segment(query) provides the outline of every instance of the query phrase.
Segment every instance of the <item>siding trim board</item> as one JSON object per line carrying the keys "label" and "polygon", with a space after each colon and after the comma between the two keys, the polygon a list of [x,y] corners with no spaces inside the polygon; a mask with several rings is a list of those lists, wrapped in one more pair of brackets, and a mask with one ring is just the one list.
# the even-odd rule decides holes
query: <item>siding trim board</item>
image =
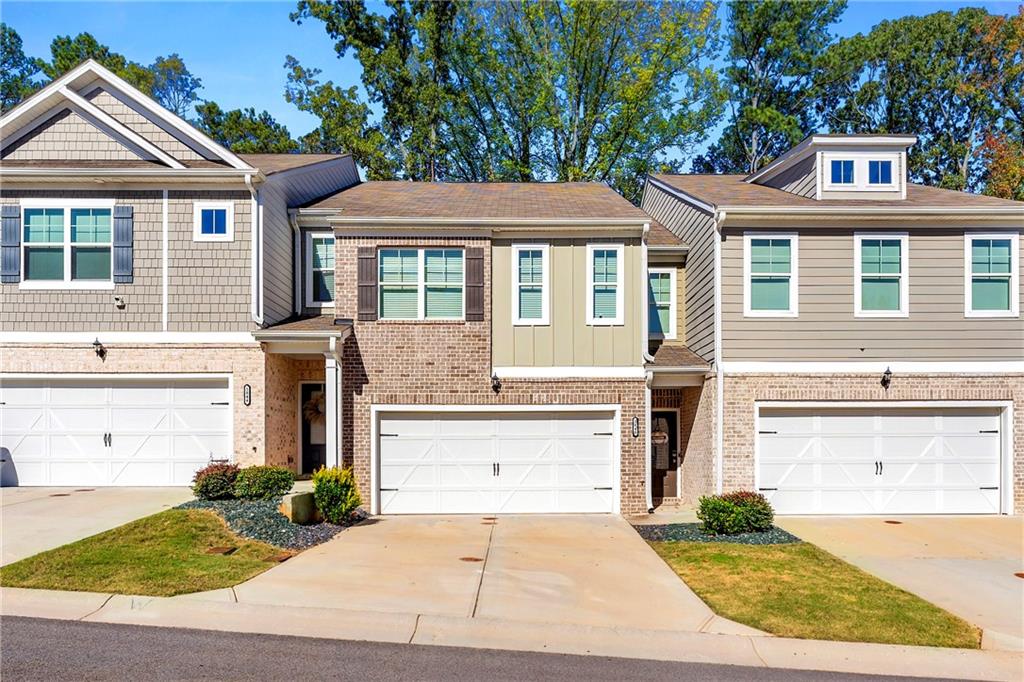
{"label": "siding trim board", "polygon": [[729,375],[750,374],[876,374],[880,377],[887,369],[896,374],[952,374],[967,375],[990,374],[1005,375],[1024,374],[1024,361],[952,361],[948,362],[910,361],[895,360],[893,361],[799,361],[795,362],[779,361],[724,361],[718,365],[722,372]]}

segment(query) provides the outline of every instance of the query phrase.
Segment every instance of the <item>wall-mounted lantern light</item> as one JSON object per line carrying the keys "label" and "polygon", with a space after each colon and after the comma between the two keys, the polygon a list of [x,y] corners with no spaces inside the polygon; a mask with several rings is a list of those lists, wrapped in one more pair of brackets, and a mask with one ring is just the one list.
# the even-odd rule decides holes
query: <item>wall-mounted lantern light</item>
{"label": "wall-mounted lantern light", "polygon": [[888,366],[881,378],[880,384],[886,392],[891,384],[893,374]]}
{"label": "wall-mounted lantern light", "polygon": [[104,362],[107,354],[107,350],[100,341],[96,338],[92,344],[95,354]]}
{"label": "wall-mounted lantern light", "polygon": [[497,394],[501,391],[502,385],[500,378],[498,377],[496,373],[492,373],[491,380],[491,385],[492,391]]}

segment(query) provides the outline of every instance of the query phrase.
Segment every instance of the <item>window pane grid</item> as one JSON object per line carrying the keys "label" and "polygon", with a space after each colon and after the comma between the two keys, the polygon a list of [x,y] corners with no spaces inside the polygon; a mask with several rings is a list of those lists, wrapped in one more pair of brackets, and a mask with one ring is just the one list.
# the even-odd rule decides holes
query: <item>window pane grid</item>
{"label": "window pane grid", "polygon": [[900,239],[861,239],[861,310],[879,312],[900,312],[902,303],[902,243]]}
{"label": "window pane grid", "polygon": [[516,319],[521,320],[543,320],[543,302],[544,254],[543,249],[518,248],[516,252],[516,272],[517,302]]}
{"label": "window pane grid", "polygon": [[831,180],[832,184],[854,184],[854,164],[853,160],[831,160]]}
{"label": "window pane grid", "polygon": [[201,210],[201,233],[205,235],[226,235],[227,229],[227,210],[223,208],[205,208]]}
{"label": "window pane grid", "polygon": [[793,247],[791,238],[764,238],[750,238],[750,311],[785,312],[791,309],[790,286],[792,271],[792,253]]}
{"label": "window pane grid", "polygon": [[24,265],[23,280],[28,281],[72,282],[79,281],[110,281],[112,273],[112,210],[108,208],[90,208],[59,207],[55,208],[24,208],[23,213],[23,253]]}
{"label": "window pane grid", "polygon": [[614,321],[618,316],[617,298],[619,261],[617,249],[596,248],[592,253],[592,281],[593,287],[591,295],[593,318],[597,320],[610,319]]}
{"label": "window pane grid", "polygon": [[667,335],[671,330],[671,311],[672,277],[670,273],[659,272],[661,273],[649,273],[649,305],[648,316],[650,333],[660,335]]}
{"label": "window pane grid", "polygon": [[462,249],[382,249],[379,253],[379,306],[381,319],[459,319],[463,317],[464,277],[464,253]]}
{"label": "window pane grid", "polygon": [[311,242],[311,275],[312,283],[310,295],[314,303],[331,303],[334,299],[335,242],[334,237],[312,237]]}
{"label": "window pane grid", "polygon": [[892,184],[892,160],[871,160],[869,163],[869,184]]}
{"label": "window pane grid", "polygon": [[981,311],[1009,311],[1011,307],[1011,275],[1012,241],[1008,239],[971,239],[971,309]]}

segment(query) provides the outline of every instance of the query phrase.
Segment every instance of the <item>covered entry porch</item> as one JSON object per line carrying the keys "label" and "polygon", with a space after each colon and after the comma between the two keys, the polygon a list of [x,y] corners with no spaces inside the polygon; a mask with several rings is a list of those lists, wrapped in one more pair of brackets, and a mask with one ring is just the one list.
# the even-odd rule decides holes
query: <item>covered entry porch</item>
{"label": "covered entry porch", "polygon": [[291,320],[253,333],[264,349],[266,366],[266,462],[288,467],[300,476],[308,475],[322,466],[342,466],[341,442],[343,406],[342,393],[342,347],[352,331],[351,320],[339,319],[329,316],[315,316]]}

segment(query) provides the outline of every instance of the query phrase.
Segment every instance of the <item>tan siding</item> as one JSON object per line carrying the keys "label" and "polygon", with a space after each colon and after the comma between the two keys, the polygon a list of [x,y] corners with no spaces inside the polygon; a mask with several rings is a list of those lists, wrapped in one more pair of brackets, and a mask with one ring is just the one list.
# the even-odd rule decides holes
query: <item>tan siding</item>
{"label": "tan siding", "polygon": [[[640,248],[638,239],[589,240],[585,239],[549,239],[551,264],[550,283],[550,326],[512,326],[512,285],[513,277],[511,247],[514,241],[494,240],[492,264],[493,290],[493,354],[495,366],[629,366],[639,364],[641,355],[639,331],[641,312],[636,291],[640,275]],[[625,243],[624,284],[624,324],[619,326],[591,326],[586,324],[586,260],[587,244],[600,242]]]}
{"label": "tan siding", "polygon": [[4,149],[3,158],[23,160],[138,160],[139,156],[73,111],[66,110],[57,114],[52,118]]}
{"label": "tan siding", "polygon": [[148,119],[123,103],[108,92],[97,88],[86,96],[92,103],[135,132],[178,160],[201,160],[202,156]]}
{"label": "tan siding", "polygon": [[358,170],[349,156],[339,162],[324,163],[294,171],[270,175],[260,190],[263,212],[264,276],[264,324],[272,324],[288,317],[293,311],[292,293],[294,288],[293,235],[287,212],[289,207],[296,207],[312,200],[341,190],[358,182]]}
{"label": "tan siding", "polygon": [[714,227],[711,215],[692,206],[649,184],[644,194],[643,209],[682,239],[689,247],[686,268],[686,293],[678,302],[680,306],[679,317],[686,329],[687,343],[691,350],[709,361],[714,360]]}
{"label": "tan siding", "polygon": [[770,361],[890,359],[931,361],[986,360],[1019,360],[1024,358],[1024,320],[1000,318],[964,318],[964,234],[962,230],[914,229],[909,234],[910,269],[909,318],[854,318],[854,238],[851,230],[799,230],[799,317],[795,319],[743,318],[743,293],[742,230],[727,230],[723,248],[723,353],[727,361]]}
{"label": "tan siding", "polygon": [[816,154],[812,154],[805,159],[775,176],[765,180],[762,184],[784,190],[793,194],[810,198],[815,198],[817,180]]}

